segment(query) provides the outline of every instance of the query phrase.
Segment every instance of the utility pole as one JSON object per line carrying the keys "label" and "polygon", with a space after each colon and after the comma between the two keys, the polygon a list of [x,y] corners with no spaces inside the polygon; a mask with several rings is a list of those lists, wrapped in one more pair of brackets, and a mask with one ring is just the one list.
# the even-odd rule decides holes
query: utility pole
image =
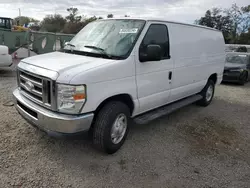
{"label": "utility pole", "polygon": [[19,7],[19,17],[21,17],[21,9]]}

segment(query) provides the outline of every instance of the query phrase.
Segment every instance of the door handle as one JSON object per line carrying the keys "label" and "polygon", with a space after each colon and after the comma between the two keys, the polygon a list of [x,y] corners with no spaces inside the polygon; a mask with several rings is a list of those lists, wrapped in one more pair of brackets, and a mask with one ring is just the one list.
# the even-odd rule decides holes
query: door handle
{"label": "door handle", "polygon": [[170,81],[172,78],[172,71],[169,72],[169,77],[168,77]]}

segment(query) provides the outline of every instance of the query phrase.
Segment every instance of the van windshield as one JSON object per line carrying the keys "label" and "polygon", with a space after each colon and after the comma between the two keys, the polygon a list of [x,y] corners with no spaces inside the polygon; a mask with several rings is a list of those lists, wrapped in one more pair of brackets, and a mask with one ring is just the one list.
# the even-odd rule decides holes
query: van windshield
{"label": "van windshield", "polygon": [[77,52],[84,52],[89,55],[94,54],[94,55],[99,54],[103,57],[111,58],[115,57],[122,58],[126,58],[132,50],[135,43],[137,39],[139,34],[143,28],[145,21],[141,20],[117,19],[119,20],[100,20],[90,23],[81,30],[70,42],[65,45],[64,50],[71,51],[72,53]]}

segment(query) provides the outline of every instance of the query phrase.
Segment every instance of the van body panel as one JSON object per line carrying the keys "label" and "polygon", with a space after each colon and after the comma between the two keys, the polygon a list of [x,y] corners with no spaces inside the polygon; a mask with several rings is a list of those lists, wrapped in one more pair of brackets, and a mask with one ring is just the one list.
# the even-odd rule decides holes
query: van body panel
{"label": "van body panel", "polygon": [[171,91],[170,102],[174,101],[186,96],[200,92],[204,87],[209,77],[213,74],[222,75],[224,69],[225,55],[225,48],[224,39],[221,32],[209,30],[207,29],[185,25],[170,23],[169,26],[169,34],[171,38],[171,48],[172,56],[174,59],[174,63],[173,78],[171,87]]}

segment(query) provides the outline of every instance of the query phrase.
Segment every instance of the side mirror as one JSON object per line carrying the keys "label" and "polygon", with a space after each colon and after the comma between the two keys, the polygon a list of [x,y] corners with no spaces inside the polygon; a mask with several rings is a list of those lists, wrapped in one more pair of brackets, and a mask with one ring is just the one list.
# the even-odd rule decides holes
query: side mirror
{"label": "side mirror", "polygon": [[152,61],[160,61],[161,59],[161,47],[158,45],[148,45],[146,51],[146,53],[142,53],[142,55],[140,52],[140,60],[141,62]]}

